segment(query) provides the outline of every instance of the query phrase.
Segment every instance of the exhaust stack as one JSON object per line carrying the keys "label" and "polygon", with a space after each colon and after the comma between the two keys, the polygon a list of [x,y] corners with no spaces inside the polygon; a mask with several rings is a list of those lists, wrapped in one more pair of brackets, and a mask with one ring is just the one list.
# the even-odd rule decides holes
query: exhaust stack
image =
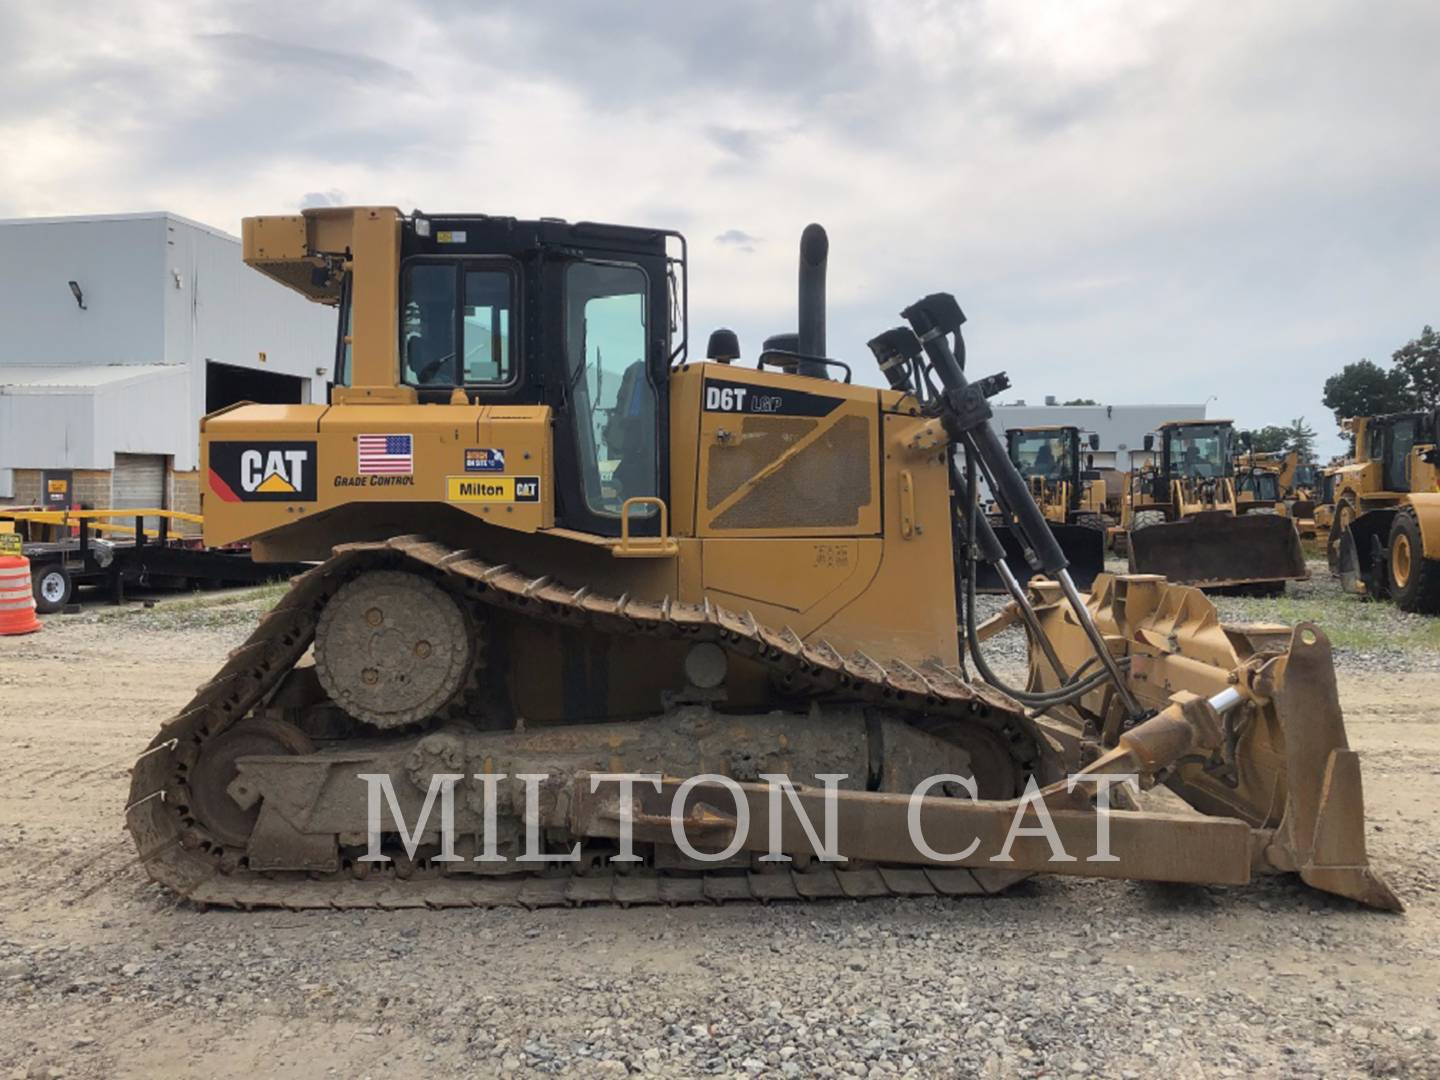
{"label": "exhaust stack", "polygon": [[[805,228],[801,237],[798,287],[798,352],[807,357],[826,357],[826,268],[828,256],[828,237],[822,225],[812,223]],[[826,365],[803,360],[798,364],[798,374],[820,378],[829,378]]]}

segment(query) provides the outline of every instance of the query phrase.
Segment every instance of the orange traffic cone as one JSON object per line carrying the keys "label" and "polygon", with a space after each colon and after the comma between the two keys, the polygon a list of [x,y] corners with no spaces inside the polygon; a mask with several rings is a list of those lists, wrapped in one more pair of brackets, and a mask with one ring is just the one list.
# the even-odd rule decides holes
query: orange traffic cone
{"label": "orange traffic cone", "polygon": [[23,556],[0,556],[0,636],[24,634],[40,630],[42,626],[35,613],[35,605],[29,560]]}

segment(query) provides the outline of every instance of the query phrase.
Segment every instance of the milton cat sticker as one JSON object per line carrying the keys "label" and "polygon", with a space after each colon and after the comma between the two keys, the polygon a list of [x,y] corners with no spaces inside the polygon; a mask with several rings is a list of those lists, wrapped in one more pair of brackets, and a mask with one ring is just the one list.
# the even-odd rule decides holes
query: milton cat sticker
{"label": "milton cat sticker", "polygon": [[228,502],[313,502],[317,499],[316,444],[312,441],[216,441],[209,445],[209,487],[221,499]]}
{"label": "milton cat sticker", "polygon": [[534,503],[540,500],[540,479],[534,476],[524,477],[500,476],[490,478],[451,476],[447,478],[446,499],[451,502],[482,503]]}

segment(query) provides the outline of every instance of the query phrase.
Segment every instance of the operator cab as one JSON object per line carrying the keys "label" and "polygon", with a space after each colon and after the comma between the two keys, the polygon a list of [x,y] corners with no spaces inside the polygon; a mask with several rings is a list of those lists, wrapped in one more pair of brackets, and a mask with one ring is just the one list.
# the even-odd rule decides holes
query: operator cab
{"label": "operator cab", "polygon": [[[684,238],[670,231],[552,220],[524,221],[503,217],[417,214],[401,219],[399,282],[399,382],[414,389],[421,404],[550,405],[556,417],[555,461],[557,523],[598,535],[619,536],[622,505],[632,497],[668,498],[668,373],[685,349]],[[350,386],[350,338],[354,322],[348,279],[342,286],[335,382]],[[657,532],[656,507],[639,503],[628,511],[635,533]]]}
{"label": "operator cab", "polygon": [[1230,421],[1198,423],[1175,423],[1163,425],[1160,431],[1162,443],[1161,471],[1165,476],[1197,480],[1211,480],[1232,476],[1232,445],[1233,429]]}
{"label": "operator cab", "polygon": [[1434,413],[1413,412],[1372,417],[1366,428],[1366,455],[1370,461],[1380,462],[1382,490],[1406,493],[1411,490],[1410,457],[1414,447],[1436,443],[1440,418]]}
{"label": "operator cab", "polygon": [[1023,476],[1028,479],[1037,477],[1049,481],[1064,481],[1072,479],[1078,465],[1078,430],[1073,427],[1055,427],[1049,428],[1011,429],[1006,430],[1007,446],[1011,460]]}
{"label": "operator cab", "polygon": [[1256,502],[1280,502],[1279,478],[1275,472],[1256,467],[1244,468],[1237,473],[1235,488],[1237,495],[1248,495]]}

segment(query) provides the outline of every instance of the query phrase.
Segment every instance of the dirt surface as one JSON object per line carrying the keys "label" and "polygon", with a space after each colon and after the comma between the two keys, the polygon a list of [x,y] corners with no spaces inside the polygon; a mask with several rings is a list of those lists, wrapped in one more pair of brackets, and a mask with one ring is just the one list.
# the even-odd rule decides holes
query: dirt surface
{"label": "dirt surface", "polygon": [[991,900],[834,902],[804,906],[365,913],[202,912],[148,883],[121,828],[129,764],[163,719],[217,667],[273,596],[51,619],[42,634],[0,640],[0,1061],[0,1077],[98,1076],[349,1077],[435,1074],[961,1076],[1440,1076],[1440,821],[1440,674],[1421,670],[1369,674],[1343,664],[1340,683],[1352,742],[1363,754],[1372,857],[1411,907],[1403,917],[1376,914],[1274,878],[1243,889],[1174,888],[1045,878]]}

